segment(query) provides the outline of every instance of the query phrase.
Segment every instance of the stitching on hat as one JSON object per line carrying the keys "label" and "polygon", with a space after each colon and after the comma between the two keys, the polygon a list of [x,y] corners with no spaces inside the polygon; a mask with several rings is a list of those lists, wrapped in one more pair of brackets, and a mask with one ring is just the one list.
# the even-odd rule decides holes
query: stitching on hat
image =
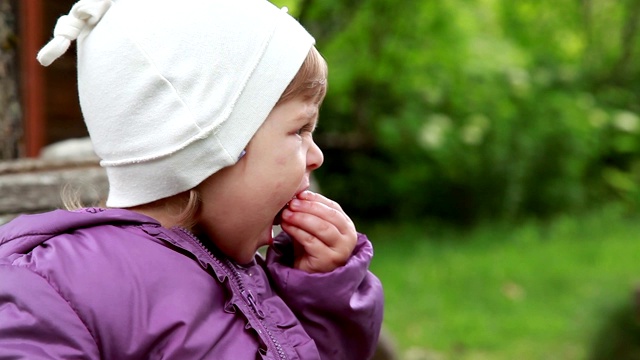
{"label": "stitching on hat", "polygon": [[123,34],[131,40],[144,57],[147,62],[153,69],[155,74],[171,88],[174,94],[182,106],[186,109],[190,116],[192,124],[199,130],[197,135],[190,138],[173,149],[157,154],[120,160],[103,160],[100,162],[101,166],[108,166],[113,167],[127,165],[149,161],[151,161],[168,156],[185,148],[197,140],[206,138],[206,133],[210,132],[210,130],[204,129],[199,126],[195,120],[193,113],[187,104],[183,100],[180,94],[174,86],[173,83],[164,76],[143,46],[133,36],[129,36],[129,34]]}

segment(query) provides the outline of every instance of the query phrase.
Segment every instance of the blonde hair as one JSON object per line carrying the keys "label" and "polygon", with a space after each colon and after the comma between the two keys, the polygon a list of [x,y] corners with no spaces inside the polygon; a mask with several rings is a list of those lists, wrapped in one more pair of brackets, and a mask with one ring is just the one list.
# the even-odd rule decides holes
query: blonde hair
{"label": "blonde hair", "polygon": [[[312,47],[298,72],[287,87],[276,104],[276,106],[282,103],[297,97],[302,96],[306,99],[314,99],[318,104],[322,102],[326,93],[326,82],[328,70],[327,63],[315,47]],[[174,220],[172,225],[181,226],[188,229],[193,229],[197,223],[197,215],[200,210],[200,194],[195,188],[167,198],[160,199],[156,201],[130,208],[144,212],[148,209],[158,209],[163,206],[168,216]],[[72,194],[68,189],[63,195],[63,200],[65,207],[69,210],[77,209],[83,207],[77,192]]]}
{"label": "blonde hair", "polygon": [[131,208],[145,213],[145,209],[163,209],[163,213],[167,215],[166,217],[170,223],[161,224],[166,227],[180,226],[189,229],[194,228],[197,224],[197,215],[200,210],[200,193],[195,189],[190,189],[190,190],[162,199],[157,200],[153,202]]}
{"label": "blonde hair", "polygon": [[[69,183],[64,184],[60,192],[61,200],[63,207],[68,210],[75,210],[87,207],[105,207],[106,199],[102,198],[103,195],[99,189],[87,183]],[[91,198],[94,200],[87,200],[87,198]]]}
{"label": "blonde hair", "polygon": [[297,74],[292,80],[281,96],[276,105],[283,103],[299,96],[303,96],[308,99],[314,97],[319,104],[323,100],[326,93],[326,84],[328,72],[327,64],[325,60],[315,47],[312,47],[310,51]]}

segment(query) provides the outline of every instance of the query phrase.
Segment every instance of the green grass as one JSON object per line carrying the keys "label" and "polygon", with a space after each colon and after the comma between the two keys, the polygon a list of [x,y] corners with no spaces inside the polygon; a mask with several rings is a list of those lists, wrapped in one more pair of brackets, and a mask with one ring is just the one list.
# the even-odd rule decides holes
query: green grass
{"label": "green grass", "polygon": [[640,217],[622,216],[620,211],[609,209],[594,214],[560,218],[547,222],[530,222],[516,226],[485,225],[469,230],[430,230],[430,226],[416,224],[359,226],[374,241],[375,253],[372,269],[382,281],[385,291],[385,327],[392,335],[405,359],[588,359],[594,337],[613,312],[632,299],[631,294],[640,281]]}

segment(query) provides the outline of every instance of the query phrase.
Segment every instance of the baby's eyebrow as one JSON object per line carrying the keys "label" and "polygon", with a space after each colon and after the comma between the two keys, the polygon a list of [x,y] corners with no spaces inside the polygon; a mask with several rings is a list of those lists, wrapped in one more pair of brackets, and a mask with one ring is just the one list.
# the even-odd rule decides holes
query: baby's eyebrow
{"label": "baby's eyebrow", "polygon": [[319,113],[319,108],[316,106],[312,106],[313,110],[309,111],[307,111],[307,119],[311,119],[312,121],[317,122],[318,117]]}
{"label": "baby's eyebrow", "polygon": [[301,116],[297,118],[296,117],[295,124],[296,122],[296,127],[303,127],[309,131],[314,132],[317,127],[318,121],[318,117],[316,116],[311,117],[307,116]]}
{"label": "baby's eyebrow", "polygon": [[312,110],[306,110],[302,112],[296,117],[294,119],[295,122],[314,122],[314,127],[318,120],[319,109],[318,108],[314,106]]}
{"label": "baby's eyebrow", "polygon": [[312,133],[316,130],[318,122],[318,112],[317,110],[312,113],[307,112],[297,117],[293,120],[297,127],[302,127],[306,130]]}

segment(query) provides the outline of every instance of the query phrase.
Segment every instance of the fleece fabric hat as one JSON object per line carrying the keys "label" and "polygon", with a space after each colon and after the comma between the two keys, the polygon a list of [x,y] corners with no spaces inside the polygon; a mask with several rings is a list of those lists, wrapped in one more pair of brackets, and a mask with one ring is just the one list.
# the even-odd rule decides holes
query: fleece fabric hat
{"label": "fleece fabric hat", "polygon": [[54,30],[54,38],[38,53],[38,61],[47,66],[66,51],[71,41],[77,39],[78,88],[81,108],[95,150],[107,172],[110,186],[107,207],[128,207],[147,203],[191,189],[220,169],[235,164],[243,150],[278,101],[281,95],[298,71],[314,43],[312,36],[292,17],[266,0],[81,0],[75,4],[69,14],[60,18]]}

